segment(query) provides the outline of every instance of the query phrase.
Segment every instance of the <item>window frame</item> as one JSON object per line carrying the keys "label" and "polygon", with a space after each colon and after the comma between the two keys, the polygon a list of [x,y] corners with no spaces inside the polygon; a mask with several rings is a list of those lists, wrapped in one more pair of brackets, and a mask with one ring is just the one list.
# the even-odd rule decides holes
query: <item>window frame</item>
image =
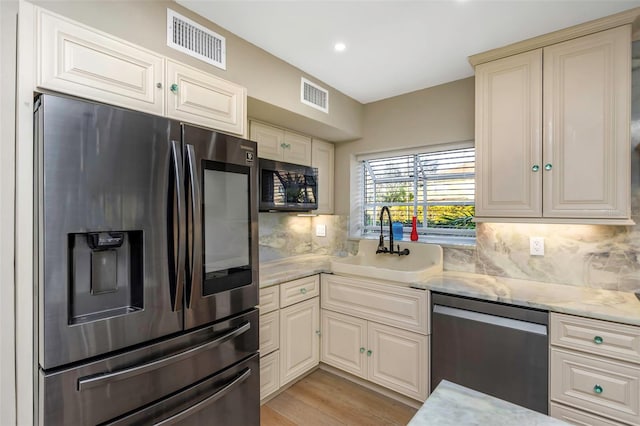
{"label": "window frame", "polygon": [[[420,155],[427,155],[439,152],[466,149],[474,149],[474,141],[465,141],[450,144],[441,144],[428,146],[407,150],[390,151],[372,154],[366,154],[355,156],[354,169],[356,176],[355,183],[357,190],[358,197],[352,198],[352,213],[357,217],[355,221],[351,220],[352,237],[359,238],[375,238],[379,236],[380,230],[379,213],[382,206],[400,206],[413,208],[413,214],[418,214],[418,207],[426,207],[422,212],[424,225],[418,227],[419,241],[466,245],[475,244],[476,228],[453,228],[427,227],[427,220],[429,206],[468,205],[475,206],[475,151],[473,155],[473,173],[453,173],[441,176],[434,175],[420,177],[417,172]],[[370,166],[369,161],[382,160],[396,158],[404,156],[413,156],[413,172],[412,201],[400,202],[379,202],[367,203],[365,198],[366,178],[365,167]],[[473,179],[473,196],[471,201],[455,201],[451,202],[435,201],[429,201],[426,197],[428,183],[440,180]],[[373,224],[365,224],[365,211],[373,206]],[[404,224],[403,229],[403,239],[408,241],[411,230],[411,225]],[[417,196],[418,189],[424,193],[425,201],[420,201]],[[398,179],[402,182],[411,181],[411,174],[405,179]],[[418,188],[418,181],[423,181],[422,190]],[[383,226],[383,232],[388,233],[388,225]]]}

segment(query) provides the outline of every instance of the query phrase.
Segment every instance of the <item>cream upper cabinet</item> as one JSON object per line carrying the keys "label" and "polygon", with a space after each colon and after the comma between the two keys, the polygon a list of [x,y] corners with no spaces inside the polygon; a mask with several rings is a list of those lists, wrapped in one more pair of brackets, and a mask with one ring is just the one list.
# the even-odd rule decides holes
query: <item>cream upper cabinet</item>
{"label": "cream upper cabinet", "polygon": [[630,62],[631,28],[626,25],[476,66],[476,146],[477,160],[476,217],[480,220],[507,218],[527,218],[542,221],[573,221],[581,223],[630,223]]}
{"label": "cream upper cabinet", "polygon": [[544,178],[544,215],[551,217],[630,218],[630,157],[631,31],[630,26],[623,26],[544,48]]}
{"label": "cream upper cabinet", "polygon": [[311,138],[292,132],[264,124],[259,122],[251,121],[250,126],[250,139],[258,143],[258,156],[262,158],[310,166],[312,162]]}
{"label": "cream upper cabinet", "polygon": [[70,94],[97,101],[160,115],[164,112],[164,70],[163,57],[114,37],[41,9],[37,9],[36,64],[37,62],[36,87]]}
{"label": "cream upper cabinet", "polygon": [[315,297],[280,310],[280,386],[284,385],[318,365],[319,361],[320,335],[319,298]]}
{"label": "cream upper cabinet", "polygon": [[246,99],[246,92],[245,88],[194,68],[167,59],[167,83],[166,87],[167,95],[166,115],[171,118],[181,120],[231,133],[245,135]]}
{"label": "cream upper cabinet", "polygon": [[242,136],[246,136],[246,89],[240,86],[195,68],[176,62],[120,39],[42,9],[37,8],[36,87],[159,115]]}
{"label": "cream upper cabinet", "polygon": [[475,206],[476,216],[519,217],[539,217],[542,213],[541,181],[542,115],[542,50],[538,49],[476,66],[476,202]]}
{"label": "cream upper cabinet", "polygon": [[315,213],[322,214],[333,214],[334,210],[334,150],[335,152],[334,144],[317,139],[312,139],[312,166],[318,169],[318,208]]}

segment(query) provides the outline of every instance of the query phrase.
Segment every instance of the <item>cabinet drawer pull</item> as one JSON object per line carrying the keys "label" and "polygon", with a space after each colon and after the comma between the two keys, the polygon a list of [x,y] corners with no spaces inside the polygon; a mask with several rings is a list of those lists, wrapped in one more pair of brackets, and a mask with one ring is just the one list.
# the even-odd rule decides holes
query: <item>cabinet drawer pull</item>
{"label": "cabinet drawer pull", "polygon": [[547,163],[544,167],[546,171],[550,171],[552,169],[552,165],[551,163]]}
{"label": "cabinet drawer pull", "polygon": [[304,295],[304,294],[308,293],[307,292],[306,288],[301,288],[300,291],[300,293]]}
{"label": "cabinet drawer pull", "polygon": [[602,337],[600,336],[595,336],[593,339],[594,343],[599,345],[603,343],[604,341]]}
{"label": "cabinet drawer pull", "polygon": [[538,166],[540,165],[535,164],[537,165],[533,165],[532,167],[532,171],[534,172],[538,172],[540,167]]}
{"label": "cabinet drawer pull", "polygon": [[367,356],[370,356],[368,357],[372,356],[372,350],[368,350],[367,352]]}
{"label": "cabinet drawer pull", "polygon": [[361,354],[365,352],[365,348],[363,347],[361,347],[359,351]]}
{"label": "cabinet drawer pull", "polygon": [[593,389],[596,394],[600,394],[603,393],[603,388],[598,384],[596,384]]}

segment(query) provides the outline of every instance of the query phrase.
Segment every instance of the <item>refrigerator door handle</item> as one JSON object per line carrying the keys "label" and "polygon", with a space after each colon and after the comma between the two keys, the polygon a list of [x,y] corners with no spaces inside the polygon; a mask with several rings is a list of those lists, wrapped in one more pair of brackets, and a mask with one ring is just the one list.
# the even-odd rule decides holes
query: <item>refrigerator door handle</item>
{"label": "refrigerator door handle", "polygon": [[201,279],[202,263],[202,201],[198,176],[199,176],[195,153],[194,146],[190,144],[186,144],[187,164],[188,168],[191,206],[190,247],[190,254],[189,258],[190,262],[186,292],[186,305],[189,309],[193,303],[194,292],[194,288]]}
{"label": "refrigerator door handle", "polygon": [[160,369],[168,365],[196,355],[201,352],[211,349],[235,337],[248,331],[252,325],[248,321],[243,324],[235,328],[221,336],[211,341],[176,354],[148,363],[108,373],[85,377],[78,380],[78,391],[80,391],[106,385],[121,380]]}
{"label": "refrigerator door handle", "polygon": [[234,390],[234,388],[246,380],[251,375],[252,371],[250,368],[246,368],[244,371],[226,384],[217,392],[194,405],[164,420],[153,424],[156,426],[167,426],[176,424],[208,406],[229,393]]}
{"label": "refrigerator door handle", "polygon": [[171,154],[173,162],[173,168],[175,191],[174,195],[176,204],[177,216],[177,243],[175,232],[175,217],[172,223],[168,224],[169,228],[174,230],[172,237],[174,246],[177,246],[177,255],[170,249],[172,264],[170,270],[174,270],[174,276],[170,277],[170,288],[172,311],[177,311],[181,310],[184,287],[184,281],[186,235],[186,217],[182,184],[184,180],[184,174],[180,142],[173,140],[171,142]]}

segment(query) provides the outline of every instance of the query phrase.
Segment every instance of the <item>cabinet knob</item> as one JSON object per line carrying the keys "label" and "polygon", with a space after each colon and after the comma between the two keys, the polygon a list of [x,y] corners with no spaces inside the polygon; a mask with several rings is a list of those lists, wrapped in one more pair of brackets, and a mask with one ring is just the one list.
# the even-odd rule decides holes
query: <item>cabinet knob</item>
{"label": "cabinet knob", "polygon": [[368,357],[372,356],[372,350],[367,350],[367,356],[370,356]]}
{"label": "cabinet knob", "polygon": [[300,293],[304,295],[304,294],[308,293],[307,292],[306,288],[301,288],[300,291]]}
{"label": "cabinet knob", "polygon": [[595,336],[593,339],[594,343],[600,345],[598,344],[602,344],[604,341],[602,337],[600,336]]}
{"label": "cabinet knob", "polygon": [[540,167],[538,166],[540,165],[535,164],[537,165],[533,165],[532,167],[532,171],[534,172],[538,172]]}
{"label": "cabinet knob", "polygon": [[162,88],[162,83],[158,82],[156,85],[157,88]]}
{"label": "cabinet knob", "polygon": [[317,336],[321,336],[321,331],[320,330],[316,330],[316,334]]}
{"label": "cabinet knob", "polygon": [[598,384],[596,384],[593,389],[596,394],[600,394],[603,393],[603,388]]}
{"label": "cabinet knob", "polygon": [[177,93],[178,91],[178,85],[174,83],[170,87],[170,91],[173,93]]}
{"label": "cabinet knob", "polygon": [[287,145],[288,144],[285,144],[284,142],[280,144],[280,146],[282,149],[286,149]]}
{"label": "cabinet knob", "polygon": [[359,351],[360,351],[361,354],[365,352],[365,348],[363,347],[361,347]]}
{"label": "cabinet knob", "polygon": [[552,169],[552,165],[551,163],[547,163],[544,167],[546,171],[550,171]]}

